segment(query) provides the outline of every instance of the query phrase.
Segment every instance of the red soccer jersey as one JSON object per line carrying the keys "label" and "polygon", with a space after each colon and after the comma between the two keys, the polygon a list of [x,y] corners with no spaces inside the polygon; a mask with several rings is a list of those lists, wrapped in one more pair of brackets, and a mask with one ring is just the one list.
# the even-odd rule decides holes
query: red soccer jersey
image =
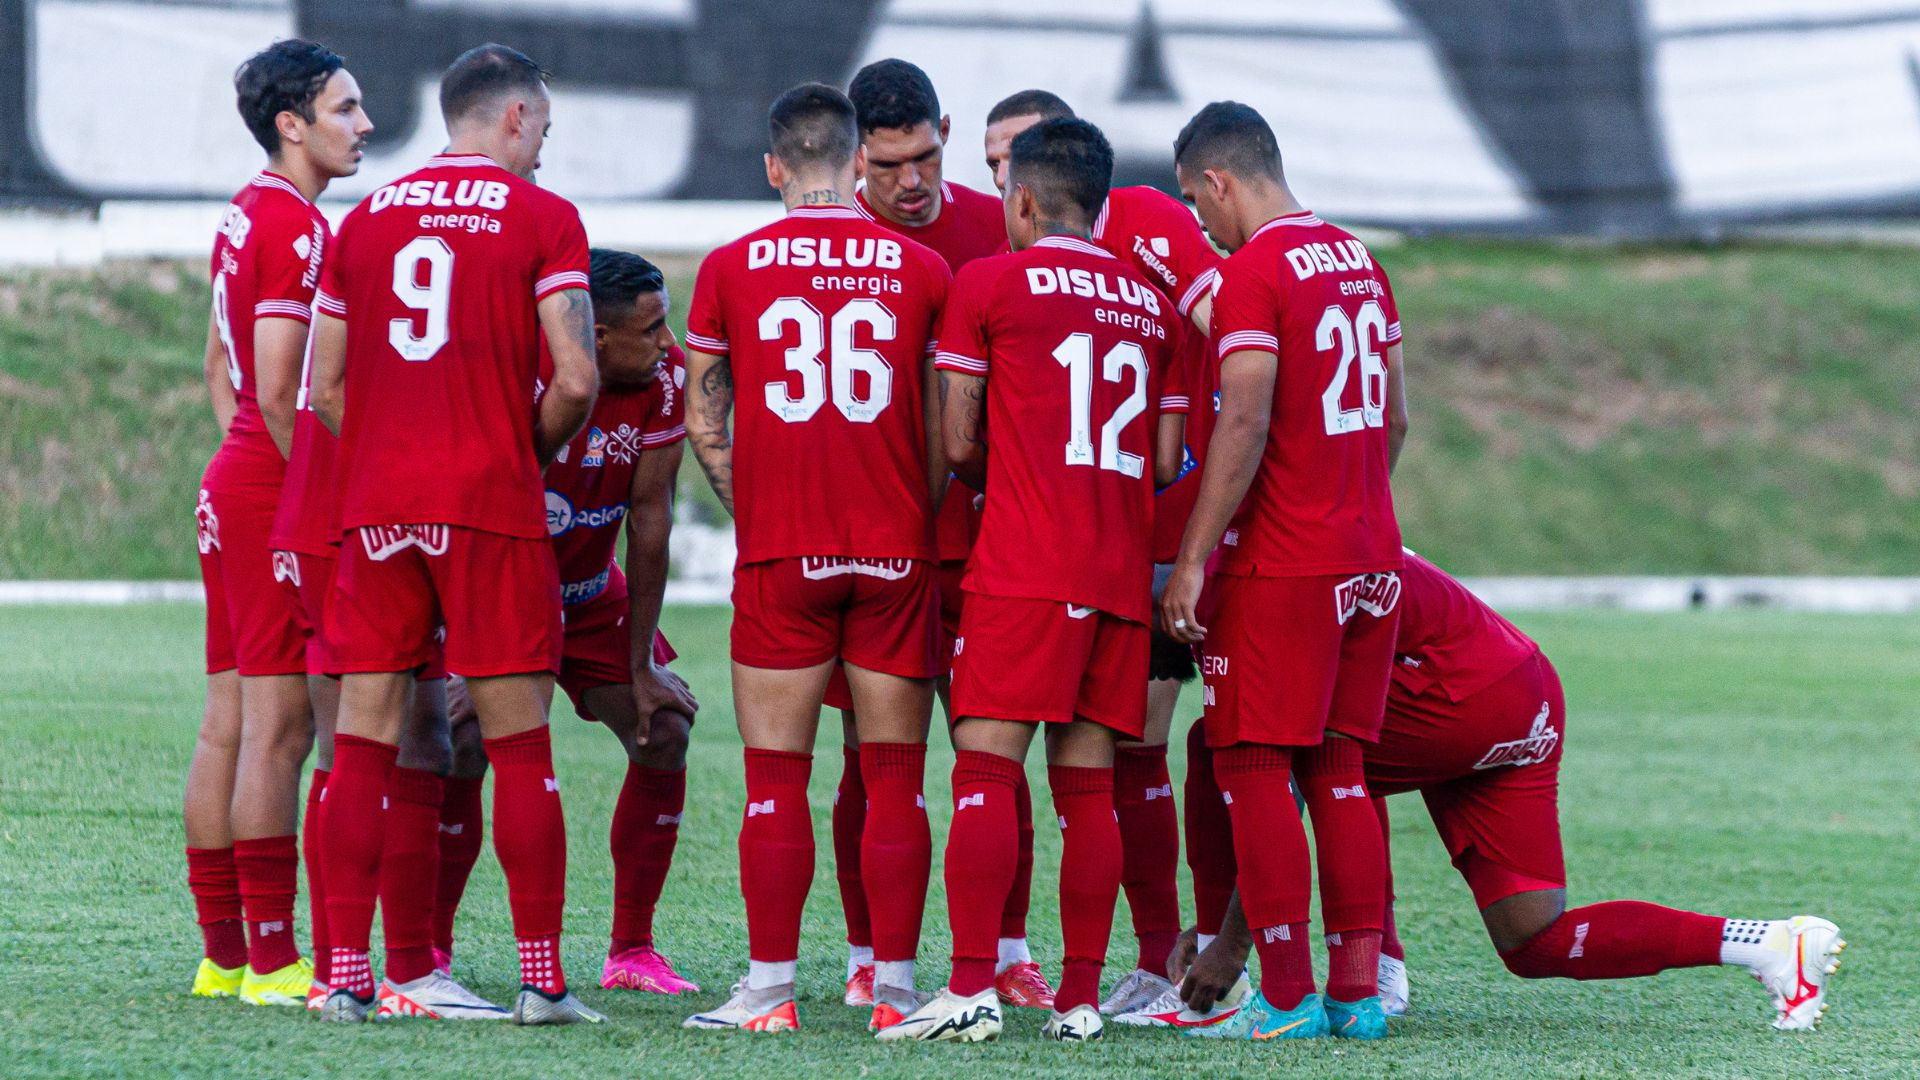
{"label": "red soccer jersey", "polygon": [[801,556],[934,559],[936,553],[926,470],[924,362],[931,353],[950,277],[946,264],[931,250],[869,222],[847,207],[805,207],[710,254],[700,266],[689,311],[685,342],[690,349],[729,357],[735,395],[733,451],[737,565]]}
{"label": "red soccer jersey", "polygon": [[330,233],[324,217],[289,180],[264,170],[233,198],[218,229],[210,263],[215,328],[223,350],[238,406],[230,427],[207,470],[202,484],[212,491],[244,487],[280,488],[286,463],[267,430],[258,401],[254,351],[256,319],[276,316],[310,323],[310,309]]}
{"label": "red soccer jersey", "polygon": [[604,386],[583,431],[558,453],[545,472],[546,523],[557,553],[563,604],[578,604],[615,592],[624,596],[624,577],[614,571],[616,545],[628,510],[634,474],[642,451],[671,445],[684,439],[683,408],[685,374],[683,353],[677,346],[670,349],[651,380],[643,386],[623,389]]}
{"label": "red soccer jersey", "polygon": [[339,513],[338,440],[320,421],[309,403],[310,364],[303,366],[291,453],[286,465],[285,477],[269,544],[274,550],[333,557],[340,540]]}
{"label": "red soccer jersey", "polygon": [[1210,321],[1218,359],[1243,350],[1269,352],[1279,358],[1270,425],[1258,473],[1223,538],[1222,573],[1257,576],[1297,576],[1387,570],[1401,566],[1400,537],[1388,482],[1386,349],[1402,339],[1397,310],[1387,278],[1364,246],[1345,231],[1303,211],[1268,222],[1222,265]]}
{"label": "red soccer jersey", "polygon": [[1401,579],[1400,612],[1392,694],[1420,695],[1434,689],[1456,703],[1501,679],[1539,651],[1536,643],[1451,576],[1414,552],[1405,551]]}
{"label": "red soccer jersey", "polygon": [[[913,227],[897,224],[873,212],[864,195],[864,181],[856,190],[856,209],[874,223],[931,248],[944,259],[954,274],[974,259],[988,257],[1006,249],[1007,240],[1001,199],[954,183],[941,184],[942,210],[929,225]],[[981,512],[974,508],[973,492],[956,483],[936,514],[936,533],[939,559],[944,562],[958,562],[967,559],[980,526]]]}
{"label": "red soccer jersey", "polygon": [[1149,549],[1155,436],[1160,412],[1185,410],[1185,392],[1175,360],[1181,331],[1173,305],[1141,276],[1103,250],[1077,238],[1049,235],[1027,250],[973,263],[957,277],[942,328],[939,368],[986,377],[987,493],[985,517],[962,587],[973,593],[1063,601],[1145,623],[1149,616],[1152,567]]}
{"label": "red soccer jersey", "polygon": [[317,306],[348,323],[346,406],[341,451],[341,526],[442,523],[530,539],[546,536],[541,479],[533,444],[533,413],[527,406],[527,389],[535,383],[539,340],[538,301],[559,291],[588,288],[588,251],[584,230],[573,204],[506,171],[482,155],[441,155],[416,172],[377,190],[348,215],[326,265]]}

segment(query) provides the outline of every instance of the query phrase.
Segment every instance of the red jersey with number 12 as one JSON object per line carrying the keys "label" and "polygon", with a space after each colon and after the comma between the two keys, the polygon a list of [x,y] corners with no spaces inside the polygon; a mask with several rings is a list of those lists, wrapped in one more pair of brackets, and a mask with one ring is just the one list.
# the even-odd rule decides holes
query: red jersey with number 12
{"label": "red jersey with number 12", "polygon": [[406,177],[375,191],[346,217],[325,268],[317,307],[347,321],[346,403],[341,448],[343,529],[366,525],[442,523],[523,538],[546,538],[543,489],[533,444],[533,414],[526,402],[536,380],[540,330],[536,304],[565,289],[588,289],[588,252],[585,231],[572,204],[476,155],[441,155]]}
{"label": "red jersey with number 12", "polygon": [[1388,481],[1386,349],[1402,340],[1399,319],[1389,282],[1363,244],[1345,231],[1303,211],[1268,222],[1222,265],[1211,317],[1211,334],[1219,360],[1239,350],[1272,353],[1278,358],[1270,424],[1257,476],[1222,539],[1221,574],[1281,577],[1390,570],[1402,565],[1401,542]]}
{"label": "red jersey with number 12", "polygon": [[925,371],[951,274],[935,252],[864,219],[850,207],[797,207],[783,219],[712,252],[701,264],[690,305],[685,343],[692,350],[729,357],[734,394],[733,451],[737,565],[804,556],[934,559],[933,517],[926,473]]}

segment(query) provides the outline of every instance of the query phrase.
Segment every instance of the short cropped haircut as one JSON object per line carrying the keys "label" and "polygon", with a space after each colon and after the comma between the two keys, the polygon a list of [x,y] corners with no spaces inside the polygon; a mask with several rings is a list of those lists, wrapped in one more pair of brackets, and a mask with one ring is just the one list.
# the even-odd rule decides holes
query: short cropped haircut
{"label": "short cropped haircut", "polygon": [[1282,174],[1281,156],[1274,133],[1262,116],[1250,106],[1232,101],[1218,101],[1206,105],[1182,129],[1174,143],[1175,164],[1190,170],[1217,169],[1243,176],[1279,179]]}
{"label": "short cropped haircut", "polygon": [[590,252],[590,292],[596,316],[600,321],[615,324],[624,319],[632,304],[640,295],[665,290],[664,274],[656,265],[636,254],[615,249],[593,248]]}
{"label": "short cropped haircut", "polygon": [[856,108],[859,129],[863,134],[882,129],[909,129],[925,121],[938,127],[941,116],[939,100],[929,77],[916,65],[900,59],[884,59],[862,67],[849,84],[848,96]]}
{"label": "short cropped haircut", "polygon": [[501,44],[485,44],[469,50],[455,59],[442,76],[440,87],[440,105],[443,118],[449,126],[470,117],[482,108],[506,96],[518,94],[534,95],[544,87],[550,78],[549,73],[520,51]]}
{"label": "short cropped haircut", "polygon": [[768,114],[771,153],[791,169],[818,167],[839,168],[852,160],[858,141],[855,108],[846,96],[834,87],[819,83],[805,83],[788,90],[773,103]]}
{"label": "short cropped haircut", "polygon": [[269,155],[279,152],[281,141],[275,120],[282,111],[292,111],[311,124],[316,118],[314,103],[333,74],[344,66],[343,58],[318,43],[297,39],[281,40],[251,57],[236,70],[234,77],[238,110],[250,133]]}
{"label": "short cropped haircut", "polygon": [[1016,117],[1034,116],[1043,120],[1058,117],[1075,117],[1075,113],[1065,100],[1050,91],[1039,89],[1026,89],[1010,95],[994,105],[987,115],[986,124],[990,126],[1003,120]]}
{"label": "short cropped haircut", "polygon": [[1075,117],[1058,117],[1042,121],[1019,134],[1011,143],[1008,182],[1026,187],[1034,195],[1039,212],[1050,218],[1072,217],[1090,223],[1098,214],[1110,191],[1115,156],[1107,139],[1095,125]]}

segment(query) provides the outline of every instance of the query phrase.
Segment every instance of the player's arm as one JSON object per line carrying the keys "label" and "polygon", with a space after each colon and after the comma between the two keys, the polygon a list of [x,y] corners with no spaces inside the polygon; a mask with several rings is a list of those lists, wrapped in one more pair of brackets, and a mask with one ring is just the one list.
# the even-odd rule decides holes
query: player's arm
{"label": "player's arm", "polygon": [[219,336],[216,316],[210,313],[204,359],[204,373],[214,416],[222,437],[226,435],[237,410],[237,401],[228,368],[225,350]]}
{"label": "player's arm", "polygon": [[581,430],[591,410],[598,388],[598,371],[595,360],[595,333],[591,298],[586,288],[570,288],[549,294],[538,302],[538,315],[554,364],[554,379],[539,404],[534,446],[542,469]]}
{"label": "player's arm", "polygon": [[667,577],[675,486],[683,454],[680,440],[668,445],[642,451],[637,461],[629,494],[625,529],[627,544],[625,568],[629,583],[629,609],[631,689],[639,722],[635,742],[646,744],[653,715],[662,708],[673,708],[691,717],[699,705],[684,681],[669,670],[654,663],[653,648]]}
{"label": "player's arm", "polygon": [[944,369],[939,372],[939,391],[941,418],[939,425],[949,470],[963,482],[977,491],[984,491],[986,484],[986,448],[982,433],[982,426],[986,380],[984,376]]}
{"label": "player's arm", "polygon": [[926,450],[929,490],[932,508],[937,513],[942,503],[952,474],[941,430],[942,413],[941,396],[939,392],[941,373],[936,370],[934,356],[928,355],[924,362],[924,379],[922,385],[930,390],[922,396],[926,437]]}
{"label": "player's arm", "polygon": [[347,328],[345,320],[315,307],[312,331],[310,385],[309,389],[310,403],[320,421],[336,436],[340,435],[344,412],[344,386]]}
{"label": "player's arm", "polygon": [[1196,951],[1195,928],[1184,931],[1168,963],[1168,976],[1180,989],[1183,999],[1193,1011],[1204,1012],[1231,990],[1245,967],[1252,943],[1237,889],[1232,896],[1218,934],[1204,951]]}
{"label": "player's arm", "polygon": [[1204,337],[1210,333],[1210,326],[1213,303],[1213,295],[1209,292],[1196,300],[1189,310],[1188,317],[1192,324],[1200,333]]}
{"label": "player's arm", "polygon": [[301,369],[305,355],[310,326],[303,320],[283,317],[259,317],[254,322],[254,344],[256,395],[267,430],[284,459],[290,456]]}
{"label": "player's arm", "polygon": [[689,348],[686,352],[688,407],[685,425],[694,453],[716,495],[731,516],[734,511],[733,460],[733,440],[730,430],[730,419],[734,398],[734,386],[729,357]]}
{"label": "player's arm", "polygon": [[1156,437],[1154,463],[1154,480],[1156,489],[1164,488],[1180,478],[1185,456],[1184,434],[1186,419],[1186,413],[1162,411],[1159,416]]}
{"label": "player's arm", "polygon": [[1386,358],[1388,372],[1387,415],[1390,476],[1397,464],[1409,427],[1409,413],[1405,378],[1403,344],[1395,343],[1388,348]]}
{"label": "player's arm", "polygon": [[1264,350],[1244,349],[1229,353],[1221,363],[1220,382],[1221,408],[1208,450],[1207,466],[1202,474],[1200,492],[1185,531],[1175,568],[1161,599],[1161,613],[1165,631],[1176,640],[1188,644],[1202,640],[1206,632],[1195,617],[1206,562],[1250,488],[1257,473],[1270,423],[1278,357]]}

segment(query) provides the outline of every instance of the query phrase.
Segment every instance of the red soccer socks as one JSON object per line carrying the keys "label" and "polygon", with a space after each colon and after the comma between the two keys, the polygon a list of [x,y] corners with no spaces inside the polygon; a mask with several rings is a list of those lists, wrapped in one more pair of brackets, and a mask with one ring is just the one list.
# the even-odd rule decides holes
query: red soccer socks
{"label": "red soccer socks", "polygon": [[410,982],[433,972],[432,921],[439,860],[439,823],[446,781],[432,772],[396,766],[391,775],[387,795],[387,809],[379,888],[386,979],[395,984]]}
{"label": "red soccer socks", "polygon": [[1721,961],[1723,918],[1683,911],[1638,901],[1609,901],[1570,910],[1519,948],[1500,954],[1511,972],[1526,978],[1616,979],[1648,976],[1670,968],[1718,965]]}
{"label": "red soccer socks", "polygon": [[1187,739],[1187,770],[1183,793],[1184,832],[1186,859],[1192,875],[1198,932],[1210,936],[1217,935],[1236,885],[1237,863],[1234,855],[1232,821],[1214,774],[1214,752],[1205,742],[1203,723],[1193,723]]}
{"label": "red soccer socks", "polygon": [[1289,784],[1291,753],[1287,748],[1244,743],[1215,751],[1215,775],[1231,814],[1239,886],[1243,907],[1261,963],[1260,987],[1268,1002],[1280,1010],[1291,1009],[1315,989],[1305,932],[1311,891],[1311,865],[1305,834]]}
{"label": "red soccer socks", "polygon": [[958,750],[951,779],[955,807],[945,854],[945,881],[954,954],[948,989],[958,995],[971,996],[993,988],[1008,891],[1015,883],[1018,846],[1018,792],[1025,774],[1019,762],[992,753]]}
{"label": "red soccer socks", "polygon": [[1164,977],[1169,954],[1181,928],[1177,884],[1179,827],[1167,761],[1167,746],[1125,747],[1116,750],[1113,772],[1114,807],[1122,842],[1122,883],[1126,896],[1139,949],[1136,967]]}
{"label": "red soccer socks", "polygon": [[468,881],[484,844],[484,827],[482,793],[484,778],[465,779],[449,777],[444,782],[444,792],[438,824],[438,866],[432,922],[433,946],[449,955],[453,950],[455,916]]}
{"label": "red soccer socks", "polygon": [[814,870],[815,848],[807,790],[812,760],[810,754],[749,748],[744,751],[747,799],[739,841],[740,873],[748,923],[750,960],[760,963],[786,964],[797,960],[802,913]]}
{"label": "red soccer socks", "polygon": [[1321,891],[1322,922],[1329,949],[1328,995],[1337,1001],[1354,1002],[1377,994],[1376,976],[1386,891],[1386,856],[1379,818],[1365,787],[1363,746],[1348,738],[1330,737],[1318,746],[1294,751],[1297,777],[1314,830],[1314,848]]}
{"label": "red soccer socks", "polygon": [[614,870],[614,895],[612,925],[612,953],[652,944],[654,913],[672,862],[685,801],[686,771],[649,768],[630,762],[612,819],[610,841]]}
{"label": "red soccer socks", "polygon": [[321,814],[320,840],[326,890],[328,936],[332,950],[329,986],[363,997],[371,996],[374,989],[368,951],[384,836],[385,816],[382,806],[397,753],[397,747],[341,733],[335,737],[334,767],[329,777]]}
{"label": "red soccer socks", "polygon": [[232,850],[245,917],[249,963],[257,974],[271,973],[296,962],[299,957],[293,919],[298,877],[298,837],[290,835],[236,840]]}
{"label": "red soccer socks", "polygon": [[[922,792],[927,749],[924,744],[868,742],[860,748],[860,764],[869,806],[861,846],[862,872],[867,883],[867,906],[870,913],[874,956],[883,983],[893,985],[886,965],[912,963],[916,957],[931,865],[931,835]],[[911,967],[897,971],[900,985],[911,988]]]}
{"label": "red soccer socks", "polygon": [[1050,765],[1048,771],[1054,806],[1062,829],[1063,843],[1059,890],[1064,961],[1062,977],[1054,997],[1054,1010],[1064,1013],[1080,1005],[1097,1005],[1100,974],[1109,938],[1121,874],[1120,831],[1113,812],[1113,769]]}
{"label": "red soccer socks", "polygon": [[566,984],[560,963],[558,945],[564,905],[566,858],[566,835],[558,784],[554,776],[549,728],[543,726],[509,736],[485,740],[485,751],[494,771],[494,845],[506,878],[515,937],[520,946],[522,981],[551,995],[565,991]]}
{"label": "red soccer socks", "polygon": [[847,930],[847,941],[851,947],[871,949],[873,939],[870,916],[863,881],[861,850],[868,810],[868,796],[862,771],[860,747],[843,746],[843,772],[834,798],[831,821],[836,877],[838,881]]}
{"label": "red soccer socks", "polygon": [[229,969],[241,967],[248,962],[247,942],[241,921],[243,911],[232,848],[202,849],[188,847],[186,851],[189,887],[195,903],[197,921],[203,933],[204,956],[220,967]]}

